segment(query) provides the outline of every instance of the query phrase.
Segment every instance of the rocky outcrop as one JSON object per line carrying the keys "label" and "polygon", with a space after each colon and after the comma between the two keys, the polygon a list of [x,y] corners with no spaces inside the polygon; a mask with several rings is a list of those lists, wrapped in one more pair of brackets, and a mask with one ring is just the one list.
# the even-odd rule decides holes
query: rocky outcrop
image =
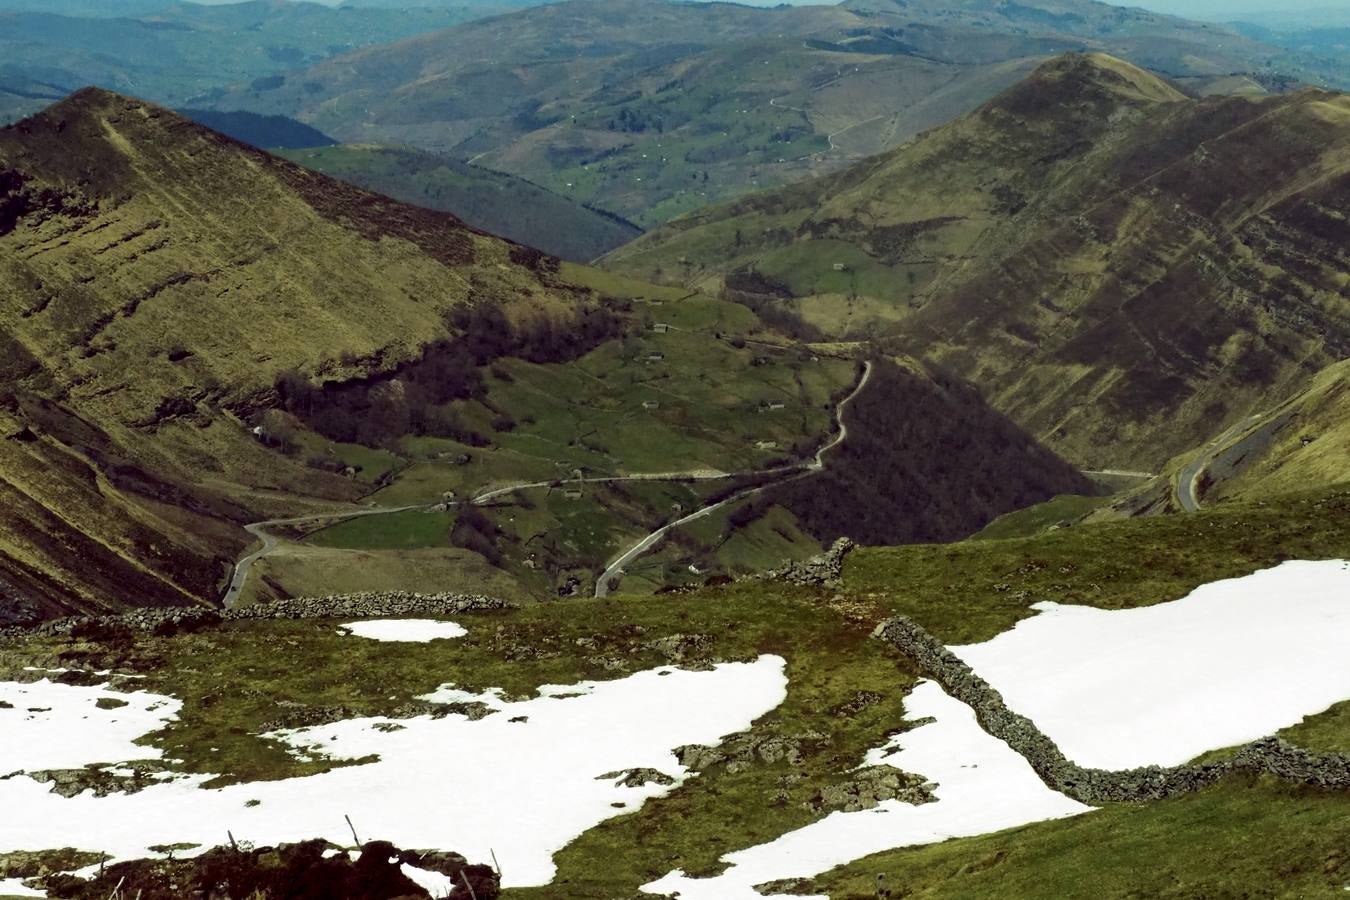
{"label": "rocky outcrop", "polygon": [[842,586],[842,571],[844,559],[857,545],[848,537],[840,537],[825,553],[800,561],[792,561],[777,569],[751,577],[766,580],[780,580],[806,587],[838,588]]}
{"label": "rocky outcrop", "polygon": [[675,779],[661,771],[648,767],[636,768],[611,772],[597,776],[596,780],[607,780],[614,781],[615,786],[635,788],[644,786],[648,784],[656,784],[662,786],[669,786],[675,784]]}
{"label": "rocky outcrop", "polygon": [[432,896],[407,876],[404,865],[444,874],[453,886],[448,900],[493,900],[500,895],[500,875],[491,866],[471,864],[458,853],[402,850],[385,841],[367,841],[356,854],[322,839],[272,847],[255,847],[242,843],[211,849],[187,859],[174,859],[175,849],[196,849],[196,845],[161,848],[167,858],[124,862],[101,868],[88,879],[66,874],[41,875],[29,882],[54,897],[76,900],[105,900],[110,897],[139,897],[143,900],[179,900],[184,897],[360,897],[369,900],[410,900]]}
{"label": "rocky outcrop", "polygon": [[1150,801],[1191,792],[1209,785],[1230,774],[1240,772],[1274,775],[1286,780],[1323,788],[1350,789],[1350,755],[1342,753],[1310,753],[1273,736],[1244,746],[1232,758],[1220,762],[1170,767],[1153,766],[1117,771],[1081,767],[1065,757],[1056,744],[1029,719],[1008,709],[1001,695],[931,634],[909,618],[897,617],[880,624],[873,635],[914,659],[924,673],[941,685],[948,694],[973,708],[982,727],[1021,754],[1048,786],[1086,804]]}
{"label": "rocky outcrop", "polygon": [[110,631],[125,631],[165,634],[205,627],[229,621],[257,619],[366,618],[416,616],[438,616],[507,609],[514,605],[506,601],[483,596],[446,593],[418,594],[407,592],[368,592],[315,598],[299,598],[226,610],[202,607],[140,608],[116,615],[97,617],[75,617],[0,629],[0,639],[29,636],[91,636]]}
{"label": "rocky outcrop", "polygon": [[845,782],[821,788],[813,799],[812,805],[815,810],[840,810],[846,812],[856,812],[871,809],[889,800],[898,800],[915,806],[937,800],[932,791],[933,785],[926,783],[924,779],[888,765],[880,765],[856,769]]}
{"label": "rocky outcrop", "polygon": [[731,736],[718,746],[698,745],[687,745],[677,748],[674,752],[681,765],[695,771],[706,771],[714,766],[724,765],[728,773],[734,774],[760,764],[773,765],[781,762],[794,767],[801,765],[804,753],[821,750],[829,744],[829,736],[813,730],[793,736],[744,733]]}

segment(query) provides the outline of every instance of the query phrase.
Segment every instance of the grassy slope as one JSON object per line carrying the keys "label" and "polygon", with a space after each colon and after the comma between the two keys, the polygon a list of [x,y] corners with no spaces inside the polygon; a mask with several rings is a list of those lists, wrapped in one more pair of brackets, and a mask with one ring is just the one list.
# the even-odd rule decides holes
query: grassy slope
{"label": "grassy slope", "polygon": [[[801,314],[838,334],[886,338],[902,351],[925,354],[978,383],[994,405],[1060,452],[1091,467],[1153,468],[1261,405],[1283,397],[1348,347],[1340,273],[1346,266],[1338,210],[1350,185],[1350,100],[1314,91],[1278,98],[1189,101],[1154,77],[1107,56],[1058,59],[980,110],[898,150],[864,161],[837,175],[754,196],[679,219],[607,257],[606,264],[628,274],[694,284],[714,291],[732,271],[750,266],[782,287]],[[738,290],[763,289],[731,277]]]}
{"label": "grassy slope", "polygon": [[1219,486],[1218,496],[1239,496],[1252,498],[1275,495],[1311,485],[1334,482],[1344,478],[1350,465],[1350,360],[1329,367],[1317,376],[1307,390],[1292,401],[1291,408],[1293,415],[1286,426],[1279,430],[1270,444],[1255,451],[1253,460],[1243,460],[1247,467],[1238,477]]}
{"label": "grassy slope", "polygon": [[[10,173],[0,201],[21,215],[0,237],[0,347],[4,352],[3,434],[16,440],[0,442],[0,467],[7,495],[0,534],[11,592],[49,611],[54,606],[105,607],[125,602],[182,602],[211,595],[242,543],[236,533],[221,533],[201,515],[244,521],[276,501],[256,502],[255,488],[340,500],[358,496],[360,485],[301,466],[257,445],[238,418],[266,397],[278,373],[293,366],[318,377],[353,377],[409,359],[423,342],[446,336],[443,314],[470,295],[513,307],[564,309],[577,292],[511,260],[508,244],[471,231],[450,217],[376,198],[232,142],[163,110],[115,95],[88,90],[35,118],[0,132],[0,169]],[[98,564],[72,567],[67,560],[86,554]],[[91,493],[99,478],[112,485]]]}
{"label": "grassy slope", "polygon": [[642,232],[634,226],[514,176],[464,164],[452,158],[405,148],[364,145],[346,145],[337,147],[282,152],[288,158],[304,166],[403,201],[451,213],[478,228],[572,261],[587,262],[638,236]]}
{"label": "grassy slope", "polygon": [[972,538],[978,540],[998,540],[1011,538],[1032,537],[1064,522],[1072,522],[1109,502],[1109,497],[1066,494],[1027,508],[1008,513],[997,518]]}
{"label": "grassy slope", "polygon": [[812,890],[836,900],[870,900],[876,896],[878,874],[897,896],[920,898],[1110,898],[1329,897],[1341,895],[1350,873],[1345,848],[1350,842],[1350,799],[1345,794],[1301,789],[1271,780],[1231,779],[1200,793],[1144,806],[1118,806],[1060,822],[1042,823],[991,835],[875,855],[818,878]]}
{"label": "grassy slope", "polygon": [[[1070,529],[1033,539],[973,542],[948,547],[863,550],[852,555],[838,596],[750,581],[690,595],[582,600],[460,619],[470,631],[462,640],[429,644],[382,644],[341,637],[325,622],[251,622],[170,638],[142,637],[111,645],[46,641],[9,642],[0,652],[5,670],[39,664],[146,671],[145,688],[172,692],[186,700],[181,722],[151,740],[194,771],[224,772],[228,778],[273,778],[313,771],[324,764],[300,763],[252,734],[278,718],[281,699],[309,707],[340,706],[355,714],[386,714],[447,680],[469,690],[498,686],[525,695],[541,684],[610,677],[664,661],[646,642],[674,634],[706,634],[687,662],[780,652],[789,660],[789,697],[783,706],[754,724],[754,735],[798,738],[816,731],[827,737],[805,740],[800,764],[758,762],[735,774],[716,766],[663,799],[592,829],[558,855],[559,879],[551,887],[510,892],[512,897],[607,898],[632,895],[639,885],[676,867],[709,872],[723,853],[771,839],[820,815],[802,806],[820,786],[839,779],[901,722],[903,693],[916,679],[908,663],[867,637],[877,620],[897,610],[914,616],[949,641],[983,640],[1016,622],[1037,599],[1053,599],[1113,608],[1174,600],[1205,580],[1243,574],[1287,557],[1350,557],[1350,490],[1183,516]],[[829,878],[834,898],[865,896],[875,872],[889,871],[891,883],[946,896],[1044,896],[1047,883],[1057,895],[1153,895],[1164,888],[1179,896],[1268,895],[1284,889],[1311,891],[1343,875],[1345,798],[1234,778],[1202,794],[1161,804],[1112,808],[1081,818],[875,857]],[[1344,706],[1291,732],[1325,748],[1350,749]],[[220,692],[219,685],[241,683],[254,690]]]}

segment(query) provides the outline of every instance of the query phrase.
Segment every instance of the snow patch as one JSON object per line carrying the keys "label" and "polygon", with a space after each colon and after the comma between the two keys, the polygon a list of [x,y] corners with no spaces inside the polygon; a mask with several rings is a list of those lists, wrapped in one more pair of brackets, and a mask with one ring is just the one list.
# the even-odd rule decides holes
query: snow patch
{"label": "snow patch", "polygon": [[[460,715],[406,719],[364,718],[297,730],[284,738],[294,747],[346,760],[376,755],[379,760],[308,777],[203,789],[210,776],[191,775],[129,794],[64,798],[26,776],[0,780],[0,809],[23,809],[24,816],[0,820],[0,852],[74,846],[107,853],[120,860],[151,857],[150,845],[180,842],[219,846],[227,832],[260,846],[322,837],[339,844],[351,839],[344,815],[350,813],[361,835],[392,841],[396,846],[450,850],[480,862],[496,851],[509,887],[543,885],[554,877],[553,853],[599,822],[639,807],[645,799],[668,793],[674,786],[621,787],[595,778],[610,771],[648,767],[667,773],[679,783],[689,777],[672,750],[686,744],[715,744],[779,705],[786,696],[785,660],[767,655],[749,663],[726,663],[704,672],[673,670],[663,677],[653,669],[613,681],[587,683],[527,700],[507,701],[492,693],[467,698],[492,704],[502,712],[476,721]],[[64,739],[75,745],[109,742],[119,751],[82,755],[87,761],[116,762],[148,755],[118,730],[116,743],[105,738],[113,722],[71,715]],[[35,723],[19,717],[0,732],[0,771],[15,771],[14,759],[27,757],[27,733]],[[176,712],[176,700],[153,698]],[[159,726],[158,716],[142,730]]]}
{"label": "snow patch", "polygon": [[27,887],[23,883],[21,879],[13,878],[11,879],[0,879],[0,897],[47,897],[46,892]]}
{"label": "snow patch", "polygon": [[905,698],[906,720],[936,719],[900,735],[867,755],[865,765],[888,765],[935,781],[937,802],[913,805],[892,799],[869,811],[837,812],[774,841],[722,857],[731,867],[715,878],[691,878],[678,870],[641,888],[648,893],[678,895],[681,900],[765,900],[753,885],[781,879],[810,877],[863,856],[893,848],[939,842],[950,838],[983,834],[1038,821],[1069,817],[1092,809],[1046,787],[1021,755],[981,729],[971,708],[949,696],[938,684],[924,681]]}
{"label": "snow patch", "polygon": [[[160,758],[160,750],[131,743],[136,739],[160,729],[175,718],[182,705],[178,700],[145,692],[128,693],[109,690],[107,685],[91,686],[66,685],[45,679],[30,683],[0,682],[0,779],[22,771],[81,768],[95,764]],[[116,708],[99,708],[99,701],[116,701]]]}
{"label": "snow patch", "polygon": [[424,619],[388,619],[386,620],[368,620],[346,623],[338,627],[343,631],[361,637],[373,640],[387,642],[409,642],[424,643],[440,639],[449,639],[462,637],[467,634],[467,630],[453,622]]}
{"label": "snow patch", "polygon": [[1181,600],[1137,609],[1111,610],[1037,603],[1038,615],[983,644],[949,648],[1003,695],[1008,708],[1032,719],[1072,761],[1086,767],[1124,769],[1152,764],[1179,765],[1209,750],[1258,740],[1350,697],[1350,562],[1288,562],[1249,576],[1206,584]]}
{"label": "snow patch", "polygon": [[428,892],[432,898],[449,898],[455,886],[453,879],[449,876],[442,873],[424,869],[407,864],[403,864],[400,869],[405,876]]}

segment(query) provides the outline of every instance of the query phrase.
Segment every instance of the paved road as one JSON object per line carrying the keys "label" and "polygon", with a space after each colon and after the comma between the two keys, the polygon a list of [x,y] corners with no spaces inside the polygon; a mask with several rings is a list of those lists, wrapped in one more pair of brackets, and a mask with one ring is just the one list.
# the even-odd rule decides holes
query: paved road
{"label": "paved road", "polygon": [[711,514],[721,508],[796,478],[812,474],[824,468],[824,455],[847,439],[848,428],[844,418],[846,408],[868,383],[872,373],[872,364],[865,361],[863,374],[854,390],[840,402],[834,411],[838,429],[834,437],[819,449],[812,459],[802,464],[744,474],[782,474],[788,477],[773,483],[750,488],[707,506],[663,526],[645,537],[612,561],[596,582],[595,597],[602,598],[608,595],[610,580],[622,577],[625,567],[654,547],[670,531]]}
{"label": "paved road", "polygon": [[1233,438],[1245,432],[1264,417],[1263,412],[1253,415],[1233,426],[1205,447],[1199,455],[1179,471],[1175,487],[1176,496],[1182,509],[1187,512],[1198,512],[1202,506],[1198,492],[1200,479],[1215,457],[1229,447]]}
{"label": "paved road", "polygon": [[[813,460],[806,464],[735,473],[726,473],[705,469],[675,472],[559,479],[514,484],[485,491],[476,495],[468,502],[480,506],[519,490],[579,484],[608,484],[653,481],[715,481],[750,475],[788,475],[805,471],[815,471],[822,467],[824,453],[842,441],[848,432],[842,421],[842,411],[870,379],[871,363],[865,363],[864,373],[857,388],[839,404],[836,414],[841,426],[840,433],[817,453]],[[238,561],[235,565],[228,588],[222,600],[224,606],[229,609],[237,603],[253,566],[276,550],[280,539],[268,529],[280,526],[327,523],[377,515],[387,515],[414,510],[429,510],[441,504],[437,503],[346,510],[250,523],[243,528],[261,542],[261,546]],[[711,513],[716,507],[733,501],[748,494],[739,494],[666,527],[671,528],[686,521]],[[602,583],[607,583],[609,571]]]}
{"label": "paved road", "polygon": [[252,567],[257,562],[273,553],[280,539],[267,529],[277,526],[324,522],[339,521],[373,515],[384,515],[425,507],[405,506],[394,508],[383,507],[360,510],[348,510],[326,514],[315,514],[289,518],[268,520],[245,525],[244,529],[262,542],[262,547],[240,559],[235,565],[229,586],[222,602],[227,609],[236,604]]}

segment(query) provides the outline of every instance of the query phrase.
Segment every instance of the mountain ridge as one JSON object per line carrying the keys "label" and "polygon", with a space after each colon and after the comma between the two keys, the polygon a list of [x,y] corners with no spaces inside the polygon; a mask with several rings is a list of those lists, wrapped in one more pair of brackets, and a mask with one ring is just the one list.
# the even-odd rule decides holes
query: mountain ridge
{"label": "mountain ridge", "polygon": [[1275,98],[1188,100],[1156,78],[1099,57],[1075,56],[1053,62],[977,111],[906,146],[823,179],[759,194],[672,223],[611,254],[604,263],[628,274],[779,299],[828,332],[880,336],[900,352],[927,354],[979,384],[994,405],[1062,452],[1090,467],[1152,468],[1270,398],[1279,398],[1347,351],[1343,321],[1329,311],[1345,307],[1333,274],[1344,262],[1325,212],[1350,185],[1350,98],[1313,89]]}
{"label": "mountain ridge", "polygon": [[567,314],[589,293],[558,281],[546,256],[475,231],[450,215],[406,206],[298,167],[149,104],[99,89],[85,89],[44,112],[0,131],[0,322],[7,378],[0,402],[0,479],[13,500],[0,520],[0,554],[14,588],[7,599],[42,612],[106,608],[129,585],[127,602],[157,604],[212,597],[245,539],[236,524],[286,506],[354,501],[363,491],[355,482],[267,450],[249,431],[247,420],[272,394],[281,371],[303,371],[320,380],[361,377],[415,358],[423,345],[454,334],[447,313],[470,302],[498,305],[510,315]]}

